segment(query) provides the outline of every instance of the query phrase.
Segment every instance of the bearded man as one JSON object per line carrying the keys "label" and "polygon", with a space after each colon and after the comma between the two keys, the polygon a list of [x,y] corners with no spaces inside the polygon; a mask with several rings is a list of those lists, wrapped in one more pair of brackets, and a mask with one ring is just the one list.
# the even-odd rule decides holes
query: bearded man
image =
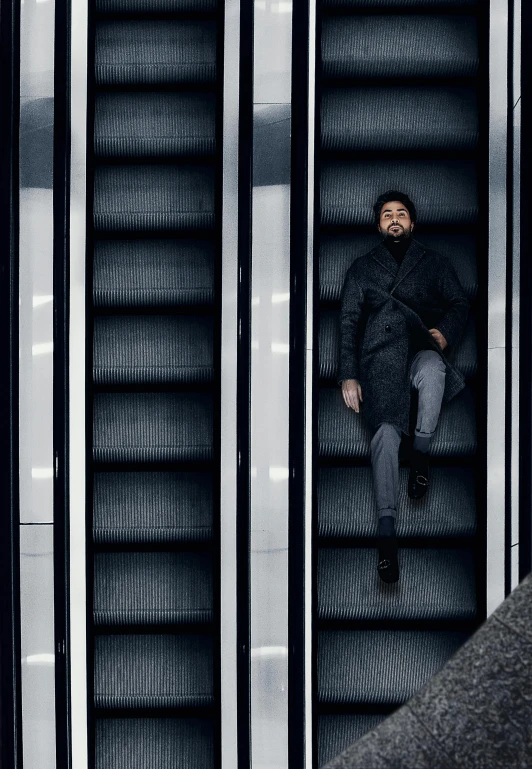
{"label": "bearded man", "polygon": [[375,222],[383,240],[374,249],[354,261],[347,272],[343,288],[340,321],[340,362],[338,379],[346,406],[361,414],[373,432],[371,443],[371,459],[378,518],[379,551],[378,572],[384,582],[396,582],[399,577],[395,523],[397,508],[399,469],[399,448],[403,433],[409,435],[410,396],[413,388],[419,392],[416,425],[410,449],[409,497],[420,500],[429,487],[429,443],[436,429],[442,403],[451,400],[465,385],[463,376],[447,359],[444,351],[457,344],[463,333],[469,308],[469,304],[455,271],[448,259],[436,251],[426,248],[412,237],[417,215],[415,207],[407,195],[394,189],[380,195],[374,206]]}

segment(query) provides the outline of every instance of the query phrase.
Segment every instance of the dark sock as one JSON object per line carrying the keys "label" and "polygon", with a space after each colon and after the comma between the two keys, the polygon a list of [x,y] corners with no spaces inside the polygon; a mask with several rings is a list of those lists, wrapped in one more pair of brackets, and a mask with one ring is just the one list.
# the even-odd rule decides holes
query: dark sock
{"label": "dark sock", "polygon": [[395,536],[395,517],[387,515],[379,518],[379,537]]}
{"label": "dark sock", "polygon": [[429,450],[429,445],[431,436],[422,436],[414,435],[413,448],[415,450],[417,450],[423,453],[427,453]]}

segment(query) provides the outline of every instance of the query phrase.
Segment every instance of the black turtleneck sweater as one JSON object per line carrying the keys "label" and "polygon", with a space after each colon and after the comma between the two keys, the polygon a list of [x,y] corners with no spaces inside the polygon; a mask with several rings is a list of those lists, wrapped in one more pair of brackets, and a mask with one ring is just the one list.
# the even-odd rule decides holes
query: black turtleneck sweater
{"label": "black turtleneck sweater", "polygon": [[387,237],[384,239],[384,243],[387,248],[392,256],[394,257],[397,262],[398,266],[400,266],[407,251],[411,242],[411,238],[401,239],[398,241],[394,241],[393,238]]}

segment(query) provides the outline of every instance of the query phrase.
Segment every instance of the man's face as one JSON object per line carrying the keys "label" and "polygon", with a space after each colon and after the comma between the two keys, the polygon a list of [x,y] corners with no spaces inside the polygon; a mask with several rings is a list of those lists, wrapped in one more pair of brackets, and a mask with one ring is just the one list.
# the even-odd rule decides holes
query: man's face
{"label": "man's face", "polygon": [[408,209],[399,201],[389,201],[382,206],[378,228],[383,237],[389,237],[395,240],[399,240],[410,237],[411,233],[414,228],[414,223],[412,223]]}

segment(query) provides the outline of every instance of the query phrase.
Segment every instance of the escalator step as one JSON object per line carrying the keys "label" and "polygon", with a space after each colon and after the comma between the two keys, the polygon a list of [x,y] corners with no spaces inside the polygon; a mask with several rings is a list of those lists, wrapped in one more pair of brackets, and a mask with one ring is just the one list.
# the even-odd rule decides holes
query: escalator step
{"label": "escalator step", "polygon": [[[476,530],[476,509],[474,479],[472,468],[456,467],[432,467],[431,472],[430,489],[422,500],[411,500],[407,493],[408,468],[399,468],[399,489],[397,523],[397,533],[399,537],[439,538],[448,537],[469,537],[474,535]],[[319,469],[318,492],[318,535],[323,538],[360,538],[375,537],[377,533],[377,520],[372,471],[371,467],[347,467],[343,468],[323,468]]]}
{"label": "escalator step", "polygon": [[94,474],[94,503],[93,526],[94,540],[98,544],[177,542],[207,541],[212,538],[212,479],[209,473],[162,472],[126,473],[99,472]]}
{"label": "escalator step", "polygon": [[184,155],[203,156],[212,156],[215,152],[215,95],[210,93],[143,92],[123,93],[97,93],[95,104],[94,142],[96,157],[132,158],[143,157],[175,157]]}
{"label": "escalator step", "polygon": [[181,165],[101,166],[96,168],[94,176],[94,226],[97,231],[153,231],[164,232],[185,229],[212,229],[214,225],[214,167],[209,165]]}
{"label": "escalator step", "polygon": [[323,150],[339,151],[376,150],[404,151],[436,149],[441,150],[473,150],[478,143],[478,122],[476,92],[473,88],[427,87],[408,88],[372,87],[326,89],[323,93],[321,115],[321,146]]}
{"label": "escalator step", "polygon": [[152,384],[207,382],[213,378],[213,317],[164,315],[166,316],[96,316],[94,320],[94,343],[93,360],[94,382],[99,385],[114,384]]}
{"label": "escalator step", "polygon": [[137,14],[150,13],[208,12],[216,9],[220,0],[96,0],[96,10],[100,13],[133,13]]}
{"label": "escalator step", "polygon": [[318,552],[318,616],[320,620],[351,621],[394,620],[474,620],[477,611],[473,557],[471,550],[400,548],[398,556],[401,576],[401,584],[385,585],[380,579],[377,572],[377,550],[373,548],[321,548]]}
{"label": "escalator step", "polygon": [[389,630],[362,630],[358,631],[322,631],[318,633],[318,688],[320,704],[353,704],[358,703],[392,705],[400,705],[426,684],[467,639],[468,634],[461,632]]}
{"label": "escalator step", "polygon": [[357,9],[358,8],[392,8],[400,9],[406,7],[414,8],[415,7],[426,8],[453,7],[464,7],[475,6],[479,0],[323,0],[323,7],[328,8]]}
{"label": "escalator step", "polygon": [[318,766],[321,767],[335,757],[361,737],[375,727],[386,718],[387,714],[330,714],[318,716]]}
{"label": "escalator step", "polygon": [[94,489],[93,537],[96,544],[157,543],[168,543],[206,541],[212,539],[212,477],[209,473],[159,472],[129,473],[99,472],[94,474]]}
{"label": "escalator step", "polygon": [[114,20],[97,22],[95,36],[95,65],[96,83],[101,86],[116,85],[122,86],[139,85],[173,85],[193,83],[212,83],[216,76],[216,22],[208,20],[166,20],[162,21],[142,20]]}
{"label": "escalator step", "polygon": [[213,705],[213,658],[212,637],[204,635],[169,634],[165,635],[100,635],[95,638],[94,700],[96,708],[115,709],[200,707]]}
{"label": "escalator step", "polygon": [[164,462],[209,460],[212,455],[212,396],[203,394],[175,393],[97,393],[94,398],[93,451],[94,462]]}
{"label": "escalator step", "polygon": [[[341,235],[321,235],[319,263],[320,299],[325,302],[336,302],[340,300],[341,291],[347,270],[356,258],[365,254],[380,242],[380,236],[363,233],[352,233]],[[436,250],[449,259],[456,272],[465,293],[470,300],[476,296],[478,284],[475,241],[473,236],[465,234],[428,234],[423,233],[418,240],[426,247]],[[368,209],[370,211],[373,200]]]}
{"label": "escalator step", "polygon": [[398,15],[393,15],[393,22],[381,16],[324,16],[322,26],[322,64],[324,77],[333,78],[395,78],[414,77],[423,78],[446,77],[450,78],[473,77],[478,70],[478,48],[476,20],[473,16],[431,15]]}
{"label": "escalator step", "polygon": [[424,225],[457,224],[472,224],[476,221],[478,208],[476,170],[474,162],[470,160],[408,160],[394,159],[393,163],[381,160],[333,161],[323,161],[320,184],[321,206],[321,226],[374,226],[372,207],[378,196],[386,189],[406,189],[411,199],[415,201],[419,220]]}
{"label": "escalator step", "polygon": [[213,724],[211,719],[187,718],[125,718],[117,719],[101,718],[96,720],[96,769],[212,769],[214,762]]}
{"label": "escalator step", "polygon": [[[326,311],[320,314],[319,337],[319,375],[321,379],[332,380],[336,381],[339,356],[339,312]],[[477,352],[475,322],[474,316],[470,313],[462,339],[446,356],[452,364],[460,370],[466,379],[475,376],[477,368]]]}
{"label": "escalator step", "polygon": [[[345,406],[340,387],[322,388],[319,392],[319,457],[365,459],[370,457],[370,447],[371,433],[364,421],[362,413],[358,414]],[[430,451],[433,457],[465,457],[474,456],[476,449],[476,432],[474,399],[470,388],[466,387],[448,403],[443,405],[437,428],[431,443]]]}
{"label": "escalator step", "polygon": [[95,306],[99,308],[142,307],[169,307],[174,306],[212,304],[214,295],[214,260],[213,245],[210,241],[169,239],[165,240],[99,241],[95,242],[93,291]]}
{"label": "escalator step", "polygon": [[205,553],[170,552],[140,553],[123,552],[119,553],[96,553],[94,561],[94,620],[96,625],[189,624],[212,622],[212,555]]}

